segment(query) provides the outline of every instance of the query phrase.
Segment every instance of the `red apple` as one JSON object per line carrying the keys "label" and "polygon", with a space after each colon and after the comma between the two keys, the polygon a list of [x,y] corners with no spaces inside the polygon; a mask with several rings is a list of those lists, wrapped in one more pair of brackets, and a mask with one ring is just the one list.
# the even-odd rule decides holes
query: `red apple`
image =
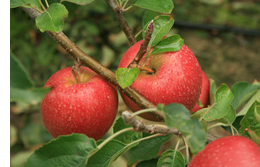
{"label": "red apple", "polygon": [[115,87],[111,85],[91,70],[89,68],[81,66],[80,69],[80,77],[81,83],[77,83],[70,67],[60,70],[51,76],[44,87],[52,87],[51,91],[47,94],[41,103],[41,112],[44,124],[49,133],[55,138],[61,135],[65,135],[73,133],[81,133],[97,140],[103,137],[109,129],[113,123],[117,113],[118,103],[118,95]]}
{"label": "red apple", "polygon": [[196,102],[196,104],[191,111],[190,109],[191,114],[192,113],[194,113],[203,108],[207,107],[209,104],[209,91],[210,87],[209,80],[206,74],[202,71],[202,86],[201,93],[199,99],[203,105],[203,107],[200,107]]}
{"label": "red apple", "polygon": [[203,151],[199,152],[192,160],[188,166],[189,167],[206,167],[210,166],[211,167],[260,167],[260,147],[252,141],[250,139],[240,136],[229,136],[221,138],[220,138],[208,144]]}
{"label": "red apple", "polygon": [[[147,99],[156,105],[159,103],[162,103],[166,105],[172,103],[179,103],[184,105],[190,110],[194,107],[199,98],[200,92],[201,92],[202,80],[201,68],[196,58],[191,50],[184,44],[178,52],[167,52],[150,55],[145,63],[145,56],[141,59],[140,64],[154,70],[156,72],[152,74],[145,71],[141,71],[131,87],[141,94]],[[118,67],[127,67],[133,60],[137,54],[142,43],[142,39],[129,48],[122,58],[120,62]],[[130,109],[134,112],[141,109],[138,105],[137,105],[129,98],[121,92],[120,92],[125,103],[128,107]],[[140,115],[140,116],[146,119],[154,121],[158,121],[160,120],[150,114],[147,113]]]}

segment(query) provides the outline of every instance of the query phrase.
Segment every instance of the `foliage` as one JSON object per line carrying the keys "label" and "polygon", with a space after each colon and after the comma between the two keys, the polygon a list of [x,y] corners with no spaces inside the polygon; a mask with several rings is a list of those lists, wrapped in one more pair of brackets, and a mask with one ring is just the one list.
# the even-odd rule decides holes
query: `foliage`
{"label": "foliage", "polygon": [[[127,40],[124,34],[118,33],[122,30],[115,24],[113,12],[106,5],[105,1],[99,2],[92,0],[85,0],[51,1],[47,10],[43,9],[37,0],[11,0],[10,7],[15,8],[20,6],[36,9],[42,13],[36,20],[35,26],[32,20],[26,24],[20,24],[29,16],[19,9],[12,9],[11,18],[11,30],[10,79],[10,100],[14,106],[20,106],[22,112],[27,108],[33,106],[38,110],[40,101],[49,90],[41,88],[51,74],[63,67],[71,66],[73,59],[45,33],[38,33],[46,31],[63,32],[82,50],[113,71],[116,71],[118,81],[123,88],[131,85],[139,73],[138,69],[116,69],[121,54],[127,49]],[[185,160],[180,151],[170,149],[159,155],[160,147],[171,139],[173,135],[154,135],[131,131],[120,133],[130,127],[124,124],[122,118],[118,118],[113,127],[114,133],[108,139],[97,141],[81,134],[74,134],[60,137],[49,141],[51,137],[46,137],[49,142],[34,151],[28,159],[24,166],[109,166],[121,156],[127,156],[129,166],[136,163],[140,166],[151,164],[158,166],[185,166]],[[237,82],[230,89],[228,85],[222,84],[217,88],[216,83],[211,79],[211,106],[202,109],[190,116],[189,110],[182,105],[176,104],[170,104],[166,106],[158,105],[158,109],[164,113],[166,125],[170,128],[177,128],[186,139],[189,147],[194,155],[203,149],[206,143],[206,133],[204,129],[210,128],[210,124],[215,122],[219,123],[234,134],[238,128],[241,135],[252,138],[259,145],[260,86],[258,81],[253,84],[245,82]],[[148,48],[155,46],[152,54],[170,51],[179,51],[184,41],[179,35],[175,34],[161,40],[171,29],[174,23],[174,19],[164,13],[171,13],[173,9],[173,4],[171,0],[161,3],[157,0],[150,1],[146,0],[136,0],[130,6],[134,12],[125,15],[130,26],[143,31],[143,35],[138,35],[137,40],[142,38],[149,22],[154,19],[154,30]],[[182,13],[181,17],[185,17],[183,6],[176,9],[176,12]],[[11,150],[20,149],[20,145],[15,145]],[[223,21],[218,17],[212,20],[218,22]],[[23,140],[27,140],[28,136],[23,136]],[[228,21],[236,18],[228,17]],[[256,27],[251,22],[250,27]],[[121,3],[126,1],[117,0]],[[28,128],[31,123],[27,123]],[[142,23],[142,27],[138,24]]]}

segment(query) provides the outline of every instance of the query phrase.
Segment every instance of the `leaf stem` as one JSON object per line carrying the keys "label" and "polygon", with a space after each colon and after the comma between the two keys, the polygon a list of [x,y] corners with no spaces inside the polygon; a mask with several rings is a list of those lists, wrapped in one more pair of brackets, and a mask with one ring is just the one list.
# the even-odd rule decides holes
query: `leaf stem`
{"label": "leaf stem", "polygon": [[38,0],[41,5],[41,6],[45,12],[46,9],[42,3],[41,0]]}
{"label": "leaf stem", "polygon": [[145,113],[153,111],[157,111],[157,108],[150,108],[141,110],[138,111],[133,113],[132,116],[132,117]]}
{"label": "leaf stem", "polygon": [[[123,8],[125,8],[125,7],[129,0],[126,0],[125,4],[124,2]],[[125,11],[126,10],[124,10],[124,11]]]}
{"label": "leaf stem", "polygon": [[186,146],[183,146],[179,148],[178,151],[179,151],[186,148]]}
{"label": "leaf stem", "polygon": [[49,5],[47,0],[45,0],[45,2],[48,9],[49,7]]}
{"label": "leaf stem", "polygon": [[140,30],[135,36],[136,39],[138,36],[143,30]]}
{"label": "leaf stem", "polygon": [[238,135],[239,133],[236,128],[232,125],[229,126],[235,130]]}
{"label": "leaf stem", "polygon": [[125,11],[123,12],[127,11],[133,7],[132,5],[127,8],[123,10]]}
{"label": "leaf stem", "polygon": [[184,136],[182,135],[180,135],[182,138],[185,144],[186,149],[186,153],[187,165],[189,162],[189,148],[186,140]]}
{"label": "leaf stem", "polygon": [[131,126],[130,128],[126,128],[119,131],[110,136],[99,145],[98,144],[97,148],[100,149],[110,141],[117,136],[124,133],[128,131],[134,131],[134,130]]}
{"label": "leaf stem", "polygon": [[178,141],[177,142],[174,150],[177,151],[178,148],[180,143],[180,137],[178,135]]}
{"label": "leaf stem", "polygon": [[179,146],[180,142],[180,137],[178,135],[178,141],[177,142],[174,150],[175,150],[173,158],[173,163],[171,164],[174,164],[175,156],[176,156],[176,152]]}
{"label": "leaf stem", "polygon": [[215,124],[214,124],[208,127],[207,130],[209,130],[215,127],[224,125],[225,126],[228,124],[221,123],[217,123]]}
{"label": "leaf stem", "polygon": [[234,136],[234,130],[232,126],[230,126],[231,130],[232,136]]}
{"label": "leaf stem", "polygon": [[130,143],[126,146],[124,148],[134,144],[142,141],[145,140],[155,137],[160,136],[162,136],[162,134],[154,134],[156,135],[151,135],[140,139],[133,141],[135,142]]}

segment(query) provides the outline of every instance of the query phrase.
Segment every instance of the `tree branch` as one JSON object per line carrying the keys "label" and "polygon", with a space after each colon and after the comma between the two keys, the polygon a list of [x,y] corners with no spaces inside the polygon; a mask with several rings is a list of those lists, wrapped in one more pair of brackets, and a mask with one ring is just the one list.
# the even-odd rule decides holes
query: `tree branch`
{"label": "tree branch", "polygon": [[181,135],[181,133],[175,128],[167,128],[154,125],[150,126],[145,124],[140,120],[136,120],[135,116],[132,116],[128,111],[124,111],[123,113],[122,111],[122,117],[125,123],[125,124],[133,126],[134,130],[139,132],[143,132],[152,134],[155,133],[170,134]]}
{"label": "tree branch", "polygon": [[[86,54],[81,50],[62,32],[57,33],[49,31],[46,31],[49,35],[67,51],[74,59],[79,58],[82,64],[86,65],[89,68],[98,74],[104,77],[106,80],[114,85],[131,99],[140,107],[144,109],[147,108],[155,108],[156,106],[145,98],[140,94],[130,87],[127,87],[124,89],[118,84],[115,73],[114,73],[108,69]],[[21,7],[31,18],[36,19],[41,13],[36,10],[32,8],[27,8]],[[164,120],[164,115],[160,112],[151,112],[151,114],[161,120]]]}
{"label": "tree branch", "polygon": [[130,45],[134,45],[132,44],[136,43],[136,41],[135,37],[131,29],[127,23],[122,13],[121,7],[117,5],[116,1],[114,0],[106,0],[107,4],[109,5],[113,12],[117,20],[121,27],[121,28],[124,32],[130,43]]}
{"label": "tree branch", "polygon": [[[175,128],[167,128],[154,125],[151,126],[144,124],[142,120],[137,120],[135,116],[131,116],[133,115],[127,111],[123,111],[125,112],[122,112],[122,117],[125,123],[125,124],[133,126],[133,129],[138,132],[143,132],[152,134],[154,133],[171,134],[177,135],[179,136],[183,136],[179,130]],[[208,133],[207,134],[206,133],[207,143],[209,143],[219,138],[213,135]]]}

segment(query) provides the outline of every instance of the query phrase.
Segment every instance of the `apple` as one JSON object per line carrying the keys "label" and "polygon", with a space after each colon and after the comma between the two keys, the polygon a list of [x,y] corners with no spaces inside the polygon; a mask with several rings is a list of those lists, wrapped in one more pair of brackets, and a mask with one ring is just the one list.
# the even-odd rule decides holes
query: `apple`
{"label": "apple", "polygon": [[79,70],[81,83],[77,83],[72,71],[72,67],[68,67],[60,70],[53,74],[46,83],[44,87],[46,88],[51,87],[51,91],[46,95],[41,103],[41,112],[44,124],[49,133],[56,139],[59,135],[65,135],[73,133],[81,133],[97,140],[104,136],[114,122],[117,113],[118,103],[118,96],[116,88],[107,82],[87,67],[81,66]]}
{"label": "apple", "polygon": [[209,91],[210,87],[209,80],[206,74],[202,71],[201,70],[202,74],[202,86],[201,93],[199,99],[203,105],[203,107],[200,107],[196,102],[196,104],[190,112],[193,113],[197,112],[199,110],[208,106],[210,102],[209,99],[210,101],[209,96]]}
{"label": "apple", "polygon": [[188,166],[189,167],[208,167],[206,166],[215,167],[260,167],[260,147],[248,138],[241,136],[226,136],[228,137],[223,137],[216,140],[206,145],[205,149],[198,153],[191,161]]}
{"label": "apple", "polygon": [[[141,71],[136,79],[130,87],[134,89],[154,104],[162,103],[165,105],[172,103],[177,103],[182,104],[190,110],[194,107],[199,98],[201,91],[202,81],[202,77],[201,68],[196,58],[191,50],[184,44],[178,52],[167,52],[150,55],[145,63],[145,59],[146,53],[139,63],[139,64],[154,70],[154,73],[150,73],[145,71]],[[136,56],[142,43],[142,40],[130,47],[122,57],[118,67],[121,68],[126,68],[133,60]],[[142,109],[137,105],[129,98],[121,92],[120,93],[123,99],[128,108],[134,112]],[[160,121],[156,117],[148,113],[145,113],[140,115],[142,117],[149,120],[154,121]]]}

